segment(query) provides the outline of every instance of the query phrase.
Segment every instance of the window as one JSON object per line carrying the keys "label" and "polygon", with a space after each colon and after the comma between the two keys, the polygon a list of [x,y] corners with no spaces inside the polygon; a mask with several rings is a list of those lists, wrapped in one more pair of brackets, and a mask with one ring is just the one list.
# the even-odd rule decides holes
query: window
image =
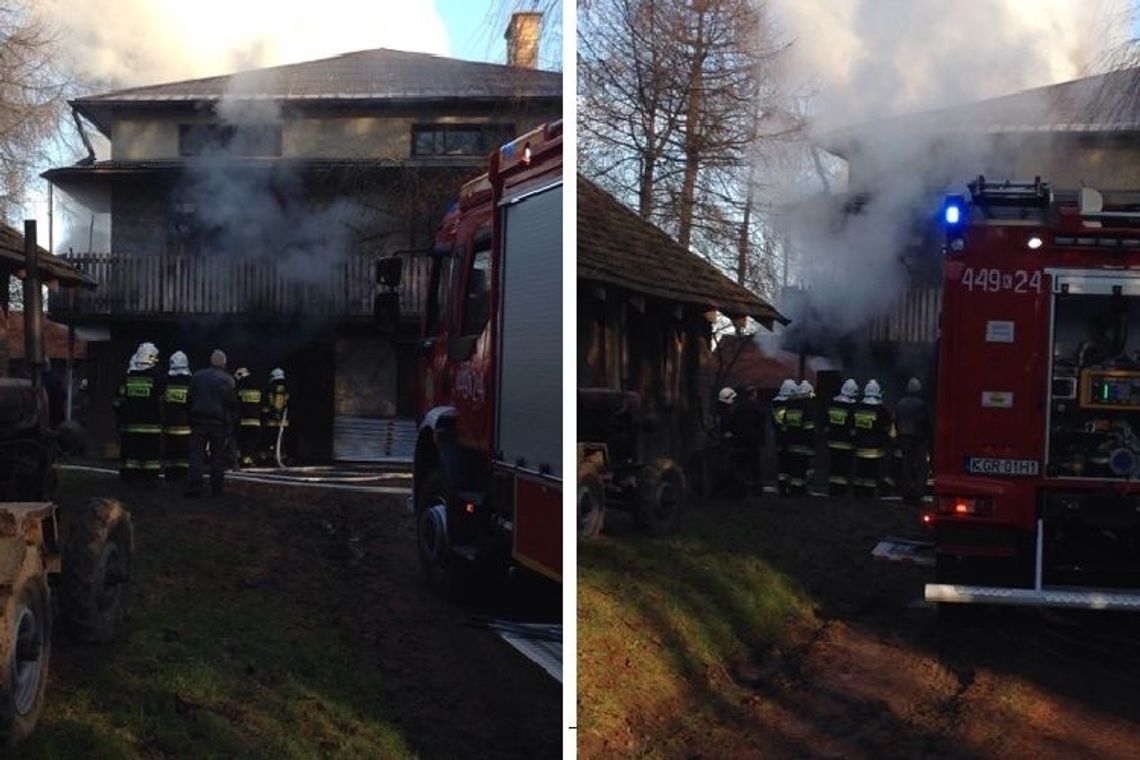
{"label": "window", "polygon": [[488,243],[474,252],[472,268],[469,274],[463,305],[463,317],[461,334],[469,336],[481,334],[489,319],[491,300],[491,251]]}
{"label": "window", "polygon": [[507,124],[434,124],[414,126],[412,152],[413,156],[484,156],[515,136],[514,126]]}
{"label": "window", "polygon": [[282,156],[282,129],[280,124],[244,125],[240,126],[217,124],[181,124],[179,128],[179,155],[183,157],[206,156],[255,157]]}
{"label": "window", "polygon": [[459,247],[453,251],[449,249],[435,250],[432,254],[435,259],[432,265],[433,269],[429,286],[429,301],[426,312],[426,335],[433,336],[438,334],[444,311],[449,308],[452,297],[452,279],[455,268],[455,261],[462,258],[463,249]]}

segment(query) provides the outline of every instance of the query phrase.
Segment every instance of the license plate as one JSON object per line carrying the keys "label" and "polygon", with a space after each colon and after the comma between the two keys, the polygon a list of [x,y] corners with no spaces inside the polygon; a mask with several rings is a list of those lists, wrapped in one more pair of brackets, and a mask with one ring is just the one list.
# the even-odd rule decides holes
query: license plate
{"label": "license plate", "polygon": [[997,475],[1004,476],[1023,476],[1030,477],[1039,475],[1039,460],[1011,459],[1006,459],[982,457],[966,457],[966,471],[971,474]]}

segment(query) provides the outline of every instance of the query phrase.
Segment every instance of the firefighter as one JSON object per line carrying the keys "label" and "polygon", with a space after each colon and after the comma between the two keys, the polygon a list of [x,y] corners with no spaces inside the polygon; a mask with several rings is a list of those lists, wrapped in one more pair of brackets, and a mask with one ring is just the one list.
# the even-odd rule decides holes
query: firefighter
{"label": "firefighter", "polygon": [[289,426],[288,412],[289,396],[286,386],[284,369],[276,368],[271,371],[269,386],[263,398],[263,413],[265,442],[264,455],[270,461],[282,466],[284,455],[284,436]]}
{"label": "firefighter", "polygon": [[883,405],[881,389],[877,381],[872,379],[864,386],[863,397],[854,412],[855,469],[853,483],[856,497],[871,498],[877,497],[882,478],[892,426],[889,413]]}
{"label": "firefighter", "polygon": [[185,479],[189,468],[189,447],[190,423],[187,402],[191,374],[187,355],[180,350],[171,354],[163,398],[164,439],[163,446],[165,478],[169,481]]}
{"label": "firefighter", "polygon": [[930,428],[927,407],[921,396],[922,384],[918,379],[911,377],[907,385],[907,394],[895,404],[894,422],[898,437],[898,445],[896,449],[901,455],[899,474],[899,491],[905,503],[912,504],[920,503],[925,489],[928,472],[928,447],[927,442]]}
{"label": "firefighter", "polygon": [[780,496],[788,495],[789,478],[788,431],[786,424],[786,413],[792,397],[796,390],[796,383],[791,379],[785,379],[782,384],[777,395],[773,397],[770,407],[773,430],[773,439],[776,450],[777,460],[777,491]]}
{"label": "firefighter", "polygon": [[738,495],[740,482],[734,437],[734,410],[738,394],[733,388],[725,386],[718,393],[716,408],[716,433],[720,451],[720,474],[718,478],[718,487],[725,495],[734,497]]}
{"label": "firefighter", "polygon": [[153,343],[145,342],[140,344],[129,362],[126,375],[119,388],[116,403],[119,416],[121,456],[120,461],[120,476],[125,479],[135,479],[157,477],[162,468],[161,450],[162,440],[161,376],[157,367],[159,352]]}
{"label": "firefighter", "polygon": [[850,492],[854,461],[854,410],[858,400],[858,386],[854,378],[848,378],[844,383],[827,410],[826,438],[830,456],[830,469],[828,481],[829,495],[842,496]]}
{"label": "firefighter", "polygon": [[764,416],[758,400],[758,391],[754,386],[746,390],[743,399],[735,404],[732,417],[732,440],[736,458],[735,470],[745,496],[758,496],[762,494],[761,462],[761,451],[764,435]]}
{"label": "firefighter", "polygon": [[788,483],[788,495],[805,495],[811,474],[811,465],[815,450],[814,391],[810,383],[805,380],[796,385],[785,413],[785,426],[787,431]]}
{"label": "firefighter", "polygon": [[237,463],[239,467],[249,467],[253,465],[258,454],[258,447],[262,445],[262,405],[263,395],[261,389],[256,386],[249,369],[241,366],[234,373],[239,406],[236,440],[238,452]]}

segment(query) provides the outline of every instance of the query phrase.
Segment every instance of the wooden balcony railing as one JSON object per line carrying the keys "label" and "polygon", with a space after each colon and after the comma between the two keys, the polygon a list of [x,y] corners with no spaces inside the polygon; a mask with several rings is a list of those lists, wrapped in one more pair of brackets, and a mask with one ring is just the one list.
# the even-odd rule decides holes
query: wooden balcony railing
{"label": "wooden balcony railing", "polygon": [[[49,301],[49,312],[57,316],[76,315],[112,317],[226,315],[253,317],[275,317],[285,315],[309,315],[329,317],[372,317],[377,255],[349,255],[315,271],[295,272],[286,264],[268,260],[242,260],[218,256],[126,255],[110,253],[67,254],[61,257],[100,283],[95,290],[76,292],[73,297],[53,293]],[[400,292],[400,320],[411,323],[419,319],[426,300],[429,259],[413,258],[405,262]]]}
{"label": "wooden balcony railing", "polygon": [[868,339],[873,342],[886,343],[934,343],[938,338],[941,292],[939,288],[928,287],[910,289],[902,295],[890,311],[871,320],[867,327]]}

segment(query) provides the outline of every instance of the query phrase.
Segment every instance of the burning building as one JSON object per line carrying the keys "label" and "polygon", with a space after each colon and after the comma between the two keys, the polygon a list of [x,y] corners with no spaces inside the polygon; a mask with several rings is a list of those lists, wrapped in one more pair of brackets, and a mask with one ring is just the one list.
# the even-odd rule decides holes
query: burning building
{"label": "burning building", "polygon": [[939,316],[943,235],[937,218],[945,192],[963,192],[967,183],[982,174],[988,179],[1048,179],[1058,197],[1075,196],[1083,186],[1102,191],[1106,205],[1127,206],[1140,202],[1140,172],[1134,159],[1140,146],[1140,69],[1126,69],[947,108],[877,121],[831,133],[821,140],[828,151],[845,163],[849,191],[803,204],[794,214],[801,244],[814,250],[805,273],[809,319],[799,319],[795,309],[789,315],[812,334],[811,341],[829,341],[850,372],[876,374],[888,389],[899,391],[911,374],[932,382]]}
{"label": "burning building", "polygon": [[[53,195],[54,246],[65,259],[100,282],[99,290],[49,304],[52,316],[106,339],[89,343],[94,440],[109,446],[116,440],[110,400],[128,358],[140,340],[156,342],[165,357],[178,348],[187,352],[194,368],[204,366],[214,346],[228,352],[231,370],[247,365],[259,379],[281,366],[289,379],[296,456],[309,461],[410,457],[418,320],[424,303],[425,271],[405,272],[400,331],[382,338],[373,327],[374,261],[398,250],[428,248],[455,186],[479,171],[490,151],[504,141],[561,113],[562,74],[533,69],[533,45],[518,43],[509,48],[522,58],[503,66],[383,49],[203,79],[167,83],[85,96],[71,102],[81,129],[93,128],[110,142],[109,157],[91,154],[76,164],[46,171]],[[524,13],[512,20],[512,34],[525,42],[538,16]]]}

